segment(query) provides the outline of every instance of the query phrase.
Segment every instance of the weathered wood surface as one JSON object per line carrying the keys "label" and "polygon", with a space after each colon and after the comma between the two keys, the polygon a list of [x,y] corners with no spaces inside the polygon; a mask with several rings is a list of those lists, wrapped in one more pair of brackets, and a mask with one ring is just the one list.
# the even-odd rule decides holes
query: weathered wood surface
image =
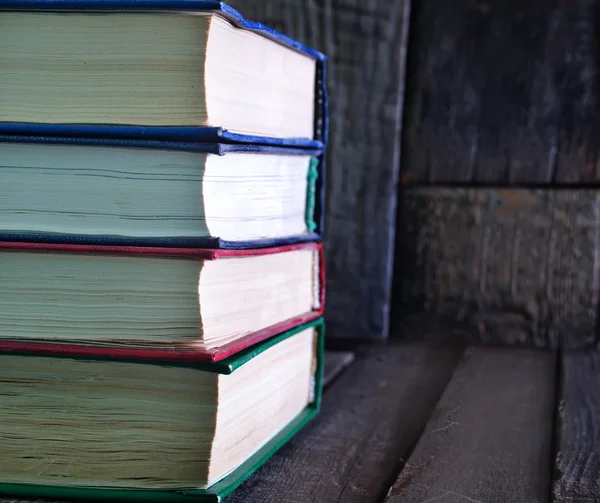
{"label": "weathered wood surface", "polygon": [[325,355],[325,359],[323,381],[323,387],[327,387],[353,362],[355,357],[354,352],[350,351],[326,351]]}
{"label": "weathered wood surface", "polygon": [[[590,190],[565,190],[424,188],[403,190],[396,251],[396,287],[393,312],[395,324],[401,328],[406,321],[421,327],[435,315],[460,322],[474,329],[480,342],[534,345],[540,347],[585,347],[597,344],[597,274],[595,268],[597,248],[598,209],[597,192]],[[432,331],[448,337],[448,331]]]}
{"label": "weathered wood surface", "polygon": [[390,347],[374,347],[365,354],[357,356],[356,360],[340,378],[325,392],[322,411],[316,419],[227,499],[225,503],[270,502],[323,502],[368,503],[381,501],[401,467],[404,459],[418,439],[423,427],[448,381],[461,353],[461,349],[415,344],[395,344]]}
{"label": "weathered wood surface", "polygon": [[556,358],[555,353],[537,350],[512,348],[479,348],[467,348],[465,354],[435,410],[421,438],[389,493],[385,503],[405,503],[431,501],[442,503],[453,503],[459,501],[528,503],[547,502],[550,495]]}
{"label": "weathered wood surface", "polygon": [[561,391],[558,422],[559,427],[554,490],[554,503],[579,503],[600,501],[600,351],[578,352],[567,352],[562,359]]}
{"label": "weathered wood surface", "polygon": [[598,15],[600,4],[592,0],[555,1],[489,0],[423,0],[413,4],[414,20],[412,25],[406,100],[407,114],[405,180],[412,182],[570,183],[600,181],[598,150],[600,135],[598,108]]}
{"label": "weathered wood surface", "polygon": [[230,4],[248,18],[260,21],[324,53],[329,57],[328,86],[330,101],[330,132],[327,159],[327,197],[324,239],[327,253],[327,305],[328,337],[385,338],[388,333],[397,191],[405,61],[410,0],[365,1],[351,0],[328,0],[316,2],[309,0],[231,0]]}

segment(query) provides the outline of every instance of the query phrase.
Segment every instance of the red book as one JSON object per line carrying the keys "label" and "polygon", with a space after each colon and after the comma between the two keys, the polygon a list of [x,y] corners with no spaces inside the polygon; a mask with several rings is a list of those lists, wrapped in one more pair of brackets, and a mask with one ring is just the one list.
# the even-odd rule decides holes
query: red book
{"label": "red book", "polygon": [[250,346],[322,315],[325,297],[323,248],[321,244],[313,243],[249,250],[231,250],[131,247],[0,242],[0,280],[3,286],[0,293],[0,351],[90,357],[191,362],[219,361]]}

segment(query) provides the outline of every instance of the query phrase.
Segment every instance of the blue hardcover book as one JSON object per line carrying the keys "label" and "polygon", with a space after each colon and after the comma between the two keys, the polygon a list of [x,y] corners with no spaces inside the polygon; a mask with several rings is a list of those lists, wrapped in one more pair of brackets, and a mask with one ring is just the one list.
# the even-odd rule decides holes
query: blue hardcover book
{"label": "blue hardcover book", "polygon": [[0,133],[9,134],[79,137],[104,137],[284,146],[322,149],[326,143],[328,126],[325,56],[260,23],[246,20],[240,13],[222,2],[197,0],[3,0],[0,7]]}
{"label": "blue hardcover book", "polygon": [[18,242],[217,248],[239,249],[274,246],[319,240],[322,231],[324,196],[324,166],[322,150],[257,145],[179,142],[144,140],[67,137],[15,136],[0,136],[0,240]]}

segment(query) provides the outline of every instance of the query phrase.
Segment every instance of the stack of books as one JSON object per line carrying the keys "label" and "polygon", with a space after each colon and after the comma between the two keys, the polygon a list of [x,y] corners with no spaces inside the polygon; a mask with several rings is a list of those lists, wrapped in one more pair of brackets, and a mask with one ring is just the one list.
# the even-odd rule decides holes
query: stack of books
{"label": "stack of books", "polygon": [[221,501],[317,413],[320,404],[323,355],[324,262],[320,237],[323,223],[324,155],[327,134],[326,57],[258,23],[246,21],[238,12],[219,2],[191,0],[4,0],[0,6],[0,407],[0,494],[30,497],[62,497],[145,501],[190,499]]}

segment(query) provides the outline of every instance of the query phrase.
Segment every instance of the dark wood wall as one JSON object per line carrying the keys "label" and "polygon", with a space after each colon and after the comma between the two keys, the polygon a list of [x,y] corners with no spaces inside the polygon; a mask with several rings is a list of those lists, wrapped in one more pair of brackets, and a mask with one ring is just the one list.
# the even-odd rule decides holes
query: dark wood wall
{"label": "dark wood wall", "polygon": [[406,180],[415,183],[490,183],[513,184],[531,183],[546,184],[596,181],[600,179],[598,159],[599,118],[598,109],[598,2],[591,0],[422,0],[414,3],[408,80],[406,145],[408,160],[405,174]]}
{"label": "dark wood wall", "polygon": [[[473,327],[469,338],[488,343],[522,344],[544,347],[572,347],[596,344],[597,300],[596,258],[599,207],[596,190],[432,188],[410,188],[404,192],[399,223],[397,278],[394,317],[403,322],[405,327],[424,326],[432,316]],[[412,328],[406,332],[418,333]]]}
{"label": "dark wood wall", "polygon": [[598,201],[600,126],[598,75],[598,35],[600,3],[588,0],[424,0],[413,3],[407,79],[402,202],[399,209],[393,318],[398,330],[435,318],[470,328],[462,333],[473,340],[555,347],[578,347],[598,344],[598,304],[599,210]]}
{"label": "dark wood wall", "polygon": [[[592,0],[422,0],[414,3],[409,0],[232,0],[231,4],[245,16],[265,23],[328,54],[331,125],[328,164],[325,242],[327,257],[327,317],[329,338],[387,338],[390,317],[400,334],[410,320],[450,320],[470,328],[470,337],[479,341],[574,347],[597,344],[598,244],[598,209],[596,187],[600,179],[600,105],[598,79],[598,35],[600,4]],[[392,301],[392,270],[395,275]]]}
{"label": "dark wood wall", "polygon": [[406,40],[409,14],[409,0],[366,1],[351,0],[231,0],[230,4],[248,18],[262,22],[325,53],[329,57],[328,84],[331,117],[329,145],[325,231],[324,237],[327,260],[327,303],[326,312],[328,338],[386,338],[388,333],[393,263],[397,189],[399,169]]}

